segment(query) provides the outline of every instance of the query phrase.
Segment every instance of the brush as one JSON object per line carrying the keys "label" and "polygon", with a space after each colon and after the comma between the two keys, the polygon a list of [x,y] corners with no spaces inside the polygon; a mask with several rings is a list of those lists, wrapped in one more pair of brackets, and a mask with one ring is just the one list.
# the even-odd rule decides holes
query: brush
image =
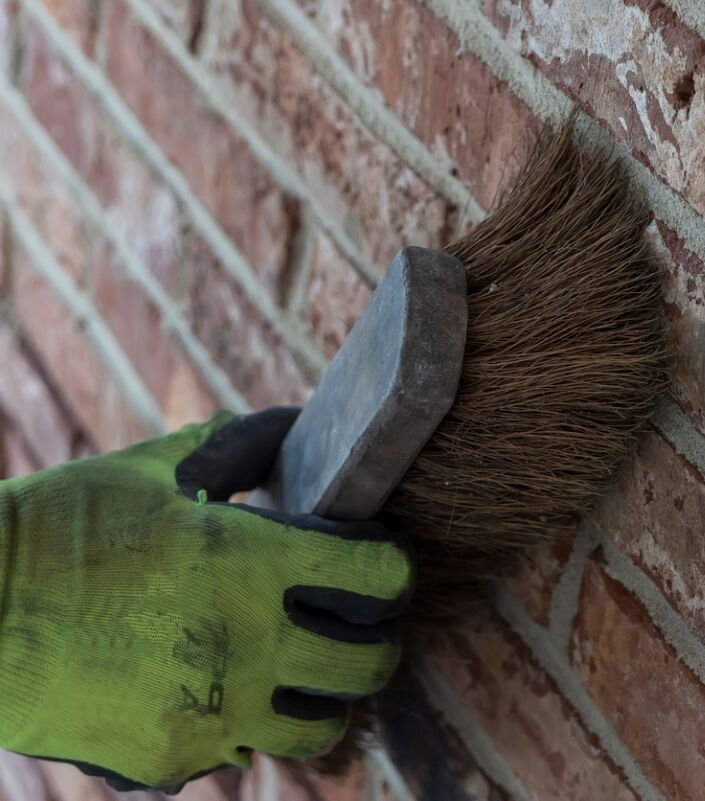
{"label": "brush", "polygon": [[[467,318],[457,391],[451,404],[388,494],[381,497],[378,517],[390,527],[410,533],[418,553],[418,582],[414,600],[402,623],[411,638],[458,624],[482,599],[488,580],[508,573],[535,545],[569,535],[607,487],[652,415],[657,397],[666,387],[667,339],[662,309],[661,272],[643,236],[650,217],[632,193],[624,165],[613,156],[594,152],[576,132],[574,115],[559,130],[542,132],[512,188],[502,194],[491,213],[466,235],[443,249],[465,269]],[[312,765],[315,770],[339,775],[362,752],[379,710],[373,700],[355,706],[350,732],[342,744]],[[304,768],[289,762],[293,773]]]}

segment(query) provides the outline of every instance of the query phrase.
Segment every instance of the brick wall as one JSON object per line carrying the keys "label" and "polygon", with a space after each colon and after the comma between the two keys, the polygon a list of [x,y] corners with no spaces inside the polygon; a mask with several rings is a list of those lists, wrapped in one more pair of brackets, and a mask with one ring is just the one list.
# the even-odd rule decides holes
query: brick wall
{"label": "brick wall", "polygon": [[[449,636],[441,653],[420,663],[393,691],[384,749],[375,750],[345,783],[294,788],[264,758],[247,778],[226,772],[187,787],[183,799],[259,801],[506,801],[696,801],[705,779],[705,231],[705,14],[696,0],[50,0],[0,0],[0,457],[5,476],[114,448],[206,416],[219,405],[237,409],[304,400],[354,321],[395,250],[404,243],[437,246],[480,217],[520,162],[525,132],[562,121],[574,104],[580,108],[579,126],[598,121],[597,140],[624,153],[633,180],[655,213],[648,235],[667,268],[664,289],[675,348],[672,391],[615,485],[571,543],[545,549],[495,596],[492,606]],[[0,799],[10,801],[105,799],[115,796],[70,768],[3,755],[0,761]]]}

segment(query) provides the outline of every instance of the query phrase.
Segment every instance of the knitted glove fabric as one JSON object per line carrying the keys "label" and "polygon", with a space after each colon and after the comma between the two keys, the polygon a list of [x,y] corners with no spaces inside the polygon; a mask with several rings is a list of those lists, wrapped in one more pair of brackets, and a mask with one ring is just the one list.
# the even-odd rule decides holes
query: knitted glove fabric
{"label": "knitted glove fabric", "polygon": [[349,701],[382,689],[399,663],[399,645],[395,618],[409,599],[413,568],[409,543],[375,523],[340,523],[309,516],[287,516],[226,502],[233,492],[252,489],[265,478],[297,410],[278,408],[241,418],[219,410],[208,423],[187,425],[175,433],[104,455],[78,460],[0,483],[0,747],[28,755],[70,761],[124,789],[147,787],[176,789],[187,780],[223,765],[249,766],[252,750],[306,760],[340,739],[346,730]]}

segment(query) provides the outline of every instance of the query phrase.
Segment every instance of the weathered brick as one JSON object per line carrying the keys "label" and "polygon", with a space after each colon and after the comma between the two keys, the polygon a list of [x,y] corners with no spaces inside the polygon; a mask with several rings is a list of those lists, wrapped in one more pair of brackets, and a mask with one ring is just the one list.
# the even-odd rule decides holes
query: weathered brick
{"label": "weathered brick", "polygon": [[656,433],[650,433],[640,439],[634,456],[617,475],[610,493],[596,506],[595,519],[601,527],[634,562],[654,580],[672,604],[699,636],[705,638],[705,623],[702,612],[705,601],[705,545],[702,534],[705,517],[705,482],[693,467]]}
{"label": "weathered brick", "polygon": [[82,175],[88,175],[95,156],[96,140],[96,128],[99,124],[99,114],[88,114],[85,93],[71,71],[55,54],[44,36],[31,25],[27,31],[21,83],[34,114]]}
{"label": "weathered brick", "polygon": [[327,357],[332,358],[335,354],[362,311],[372,292],[359,277],[352,266],[340,256],[328,238],[320,234],[315,239],[311,261],[310,273],[305,300],[305,318],[313,335],[320,344]]}
{"label": "weathered brick", "polygon": [[0,402],[4,414],[17,428],[30,451],[30,459],[39,467],[46,467],[63,462],[71,458],[73,433],[69,424],[46,385],[16,341],[15,336],[7,325],[0,325],[0,363],[2,367],[2,380],[0,384]]}
{"label": "weathered brick", "polygon": [[650,226],[649,233],[654,250],[664,267],[664,293],[673,357],[670,364],[671,391],[683,407],[698,430],[705,435],[705,266],[701,260],[686,248],[673,232],[662,223]]}
{"label": "weathered brick", "polygon": [[[2,167],[13,184],[16,197],[43,238],[50,242],[70,275],[80,281],[87,273],[90,263],[90,248],[80,221],[75,212],[73,199],[53,183],[44,170],[41,162],[27,138],[4,108],[0,108],[0,148],[12,155]],[[3,271],[3,290],[9,291],[10,284],[9,271],[10,257],[7,251],[4,257],[6,265]]]}
{"label": "weathered brick", "polygon": [[602,801],[608,797],[612,801],[637,801],[616,768],[602,752],[598,743],[585,730],[572,709],[562,697],[550,678],[533,661],[526,649],[511,632],[488,612],[480,616],[461,631],[450,633],[447,651],[434,659],[438,670],[458,696],[458,703],[468,708],[491,739],[496,749],[531,794],[542,801]]}
{"label": "weathered brick", "polygon": [[109,253],[104,251],[96,260],[91,278],[93,301],[148,389],[160,406],[168,411],[169,422],[177,426],[192,419],[205,419],[216,406],[216,401],[184,354],[177,342],[164,327],[160,313],[143,291],[130,281],[123,269],[112,260]]}
{"label": "weathered brick", "polygon": [[13,308],[23,329],[42,359],[45,366],[52,374],[76,417],[83,423],[101,450],[110,450],[144,438],[148,434],[129,409],[120,389],[111,378],[105,366],[82,332],[70,317],[51,289],[32,267],[22,252],[18,250],[15,255],[15,287]]}
{"label": "weathered brick", "polygon": [[450,237],[450,207],[386,146],[378,141],[362,127],[348,108],[324,83],[282,30],[274,25],[254,0],[245,0],[236,34],[223,46],[221,76],[228,81],[229,100],[255,123],[262,136],[297,169],[326,213],[382,271],[396,251],[404,243],[439,247]]}
{"label": "weathered brick", "polygon": [[2,472],[0,478],[8,478],[26,475],[34,472],[40,468],[39,464],[34,460],[18,432],[7,424],[0,426],[0,437],[2,453]]}
{"label": "weathered brick", "polygon": [[581,601],[573,638],[573,664],[588,692],[637,760],[646,776],[670,801],[693,801],[702,798],[702,777],[705,766],[705,755],[700,747],[705,716],[705,688],[665,642],[639,601],[620,584],[606,575],[597,562],[590,561],[585,572],[581,593]]}
{"label": "weathered brick", "polygon": [[186,309],[193,329],[209,351],[213,359],[226,372],[232,383],[248,400],[254,409],[279,404],[303,404],[312,389],[311,382],[303,374],[283,342],[262,319],[259,313],[243,297],[241,292],[199,240],[194,239],[188,247],[190,269]]}
{"label": "weathered brick", "polygon": [[572,538],[563,537],[555,542],[539,546],[528,553],[519,563],[516,570],[506,581],[513,594],[521,601],[526,611],[539,623],[544,626],[548,624],[552,596],[572,550]]}
{"label": "weathered brick", "polygon": [[500,186],[518,170],[528,140],[526,135],[539,129],[538,120],[521,101],[472,54],[463,50],[455,34],[419,0],[390,0],[384,3],[367,0],[322,0],[318,17],[319,25],[336,46],[342,56],[366,84],[379,90],[386,102],[412,131],[447,167],[449,172],[466,181],[479,202],[486,208],[490,206]]}
{"label": "weathered brick", "polygon": [[[226,124],[204,105],[194,87],[146,32],[134,21],[121,3],[115,1],[107,10],[108,44],[107,72],[114,84],[171,161],[183,172],[195,193],[226,232],[247,257],[260,279],[275,299],[279,299],[282,281],[288,266],[289,251],[298,226],[299,212],[297,203],[279,191],[242,141],[233,134]],[[150,76],[149,82],[142,80],[145,73]]]}
{"label": "weathered brick", "polygon": [[705,44],[694,31],[690,30],[665,3],[646,0],[609,0],[595,5],[578,0],[543,0],[539,2],[488,0],[485,9],[511,47],[526,57],[600,122],[635,155],[702,213],[705,209],[705,186],[701,179],[705,158],[702,132],[705,119],[705,66],[703,60]]}
{"label": "weathered brick", "polygon": [[45,8],[55,19],[63,29],[83,51],[90,54],[94,49],[100,21],[101,0],[43,0]]}

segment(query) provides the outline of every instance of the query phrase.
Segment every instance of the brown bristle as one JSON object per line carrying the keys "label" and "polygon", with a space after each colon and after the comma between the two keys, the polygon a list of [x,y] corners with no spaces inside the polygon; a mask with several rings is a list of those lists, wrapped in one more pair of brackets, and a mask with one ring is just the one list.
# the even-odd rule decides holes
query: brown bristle
{"label": "brown bristle", "polygon": [[[667,348],[662,312],[660,269],[651,257],[643,233],[650,217],[632,197],[623,167],[613,159],[591,153],[576,136],[572,117],[557,134],[543,134],[513,189],[501,199],[497,209],[463,238],[445,248],[465,264],[468,283],[468,331],[463,371],[455,403],[383,509],[382,520],[414,537],[419,559],[416,598],[404,621],[411,636],[457,620],[477,599],[484,581],[510,568],[514,560],[534,544],[568,533],[604,490],[653,411],[655,398],[665,388]],[[344,744],[313,765],[318,770],[340,774],[358,752],[365,725],[354,725]]]}

